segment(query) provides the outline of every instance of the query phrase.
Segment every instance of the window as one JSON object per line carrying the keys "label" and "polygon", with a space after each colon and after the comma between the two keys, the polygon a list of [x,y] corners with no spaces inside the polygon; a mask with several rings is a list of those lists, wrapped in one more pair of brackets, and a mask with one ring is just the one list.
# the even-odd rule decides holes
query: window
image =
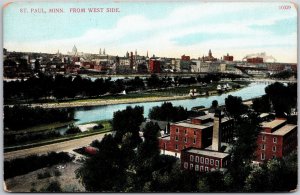
{"label": "window", "polygon": [[178,136],[175,136],[175,141],[178,141]]}
{"label": "window", "polygon": [[209,159],[207,158],[205,158],[205,164],[209,164]]}
{"label": "window", "polygon": [[214,165],[214,159],[210,159],[210,164],[213,165]]}
{"label": "window", "polygon": [[186,162],[184,162],[184,169],[187,169],[188,167],[188,163]]}
{"label": "window", "polygon": [[195,162],[198,163],[199,163],[199,157],[197,155],[195,158]]}
{"label": "window", "polygon": [[205,171],[208,172],[209,170],[209,168],[207,167],[205,167]]}
{"label": "window", "polygon": [[190,161],[193,162],[194,158],[194,156],[192,155],[190,155]]}
{"label": "window", "polygon": [[273,139],[273,143],[277,143],[277,137],[274,137]]}
{"label": "window", "polygon": [[185,143],[187,143],[187,137],[185,137],[184,140]]}
{"label": "window", "polygon": [[190,170],[194,169],[193,168],[193,164],[190,164]]}
{"label": "window", "polygon": [[199,171],[199,165],[195,165],[195,171]]}
{"label": "window", "polygon": [[183,149],[186,149],[186,146],[184,146]]}
{"label": "window", "polygon": [[179,128],[176,128],[176,133],[180,132],[179,131]]}
{"label": "window", "polygon": [[200,166],[200,171],[203,171],[204,167],[202,166]]}
{"label": "window", "polygon": [[193,139],[193,144],[196,144],[196,138]]}
{"label": "window", "polygon": [[273,152],[276,152],[276,146],[273,146],[272,149]]}
{"label": "window", "polygon": [[266,139],[264,135],[262,137],[262,141],[265,141]]}
{"label": "window", "polygon": [[263,153],[261,153],[261,160],[265,160],[265,154]]}
{"label": "window", "polygon": [[219,160],[216,160],[215,163],[216,163],[216,167],[219,167]]}
{"label": "window", "polygon": [[264,150],[265,150],[265,144],[262,144],[262,145],[261,149]]}
{"label": "window", "polygon": [[175,149],[178,150],[178,146],[179,145],[175,144]]}
{"label": "window", "polygon": [[185,128],[184,133],[187,134],[187,130]]}
{"label": "window", "polygon": [[164,148],[166,151],[166,143],[164,143]]}
{"label": "window", "polygon": [[194,135],[196,135],[196,131],[194,129]]}
{"label": "window", "polygon": [[204,157],[201,157],[200,160],[200,161],[203,165],[204,161]]}

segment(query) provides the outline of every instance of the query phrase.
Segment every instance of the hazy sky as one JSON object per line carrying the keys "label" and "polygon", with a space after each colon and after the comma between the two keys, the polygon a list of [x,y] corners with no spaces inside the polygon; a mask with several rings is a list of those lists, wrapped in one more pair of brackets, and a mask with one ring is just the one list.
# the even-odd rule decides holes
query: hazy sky
{"label": "hazy sky", "polygon": [[[82,2],[72,3],[68,2],[54,3],[31,2],[33,3],[18,2],[10,4],[3,10],[4,36],[4,47],[11,51],[27,51],[57,53],[58,48],[62,54],[72,50],[74,44],[79,52],[98,53],[100,48],[105,48],[108,54],[123,56],[128,52],[137,50],[139,55],[146,55],[148,49],[150,55],[170,57],[179,57],[184,54],[196,58],[203,55],[207,55],[209,48],[217,59],[228,53],[232,55],[239,60],[248,54],[264,52],[275,57],[280,62],[297,62],[297,12],[292,4],[279,2],[251,3],[232,3],[168,2],[161,3],[155,2],[122,2],[117,3],[93,2]],[[119,8],[120,13],[88,13],[87,8]],[[51,8],[62,8],[64,13],[30,13],[33,8],[42,8],[47,12]],[[70,13],[70,8],[85,8],[87,12],[83,13]],[[281,9],[283,5],[291,6],[291,9]],[[27,8],[27,13],[21,13],[20,9]]]}

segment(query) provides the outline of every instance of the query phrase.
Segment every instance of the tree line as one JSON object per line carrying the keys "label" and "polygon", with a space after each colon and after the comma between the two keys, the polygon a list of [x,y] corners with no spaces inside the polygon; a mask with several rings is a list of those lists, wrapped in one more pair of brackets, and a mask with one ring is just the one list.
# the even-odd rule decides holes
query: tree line
{"label": "tree line", "polygon": [[259,98],[256,98],[253,102],[253,109],[257,112],[270,112],[274,110],[277,117],[288,117],[291,113],[291,108],[296,108],[297,106],[297,83],[290,83],[286,85],[283,85],[285,84],[278,82],[268,85],[265,89],[265,95]]}
{"label": "tree line", "polygon": [[149,89],[157,89],[181,85],[189,85],[199,83],[209,83],[212,81],[218,81],[225,75],[219,74],[215,74],[199,75],[195,77],[186,78],[177,76],[173,78],[167,76],[163,77],[153,74],[149,77],[145,79],[138,77],[131,79],[119,79],[112,81],[110,77],[106,79],[98,78],[93,81],[89,78],[84,78],[78,75],[76,77],[59,75],[47,75],[40,73],[30,77],[26,80],[4,81],[4,102],[7,103],[14,100],[39,101],[43,101],[60,100],[87,97],[98,97],[107,94],[118,94],[125,90],[127,92]]}
{"label": "tree line", "polygon": [[9,106],[5,106],[4,109],[4,129],[5,131],[10,130],[19,130],[38,125],[42,124],[46,124],[56,122],[65,122],[69,121],[74,120],[74,109],[70,108],[52,109],[47,109],[39,107],[32,107],[26,106],[16,105],[11,107]]}

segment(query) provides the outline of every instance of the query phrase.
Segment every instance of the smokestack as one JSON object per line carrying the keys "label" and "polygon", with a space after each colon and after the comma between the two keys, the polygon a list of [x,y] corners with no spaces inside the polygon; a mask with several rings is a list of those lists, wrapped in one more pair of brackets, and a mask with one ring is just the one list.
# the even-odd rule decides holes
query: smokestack
{"label": "smokestack", "polygon": [[221,127],[220,129],[221,125],[221,110],[217,109],[216,109],[214,117],[213,127],[213,131],[212,146],[212,150],[216,151],[220,151],[221,147]]}

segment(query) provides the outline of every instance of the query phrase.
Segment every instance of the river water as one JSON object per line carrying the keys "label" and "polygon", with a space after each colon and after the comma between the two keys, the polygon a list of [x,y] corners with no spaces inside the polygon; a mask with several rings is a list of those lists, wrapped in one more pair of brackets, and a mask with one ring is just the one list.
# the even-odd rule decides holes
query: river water
{"label": "river water", "polygon": [[[265,87],[268,85],[264,83],[252,83],[244,88],[240,90],[213,96],[201,97],[194,99],[177,100],[169,101],[167,102],[172,102],[173,106],[182,106],[189,110],[193,107],[197,106],[201,106],[209,107],[213,100],[217,100],[220,106],[225,103],[225,99],[228,95],[239,96],[244,100],[257,97],[265,94]],[[75,123],[78,124],[100,120],[107,120],[113,118],[113,113],[119,110],[126,109],[127,106],[134,106],[136,105],[144,107],[144,117],[148,117],[149,110],[155,106],[159,106],[164,102],[146,102],[144,103],[120,104],[116,105],[98,106],[82,108],[76,108],[75,113],[75,117],[78,121]]]}

